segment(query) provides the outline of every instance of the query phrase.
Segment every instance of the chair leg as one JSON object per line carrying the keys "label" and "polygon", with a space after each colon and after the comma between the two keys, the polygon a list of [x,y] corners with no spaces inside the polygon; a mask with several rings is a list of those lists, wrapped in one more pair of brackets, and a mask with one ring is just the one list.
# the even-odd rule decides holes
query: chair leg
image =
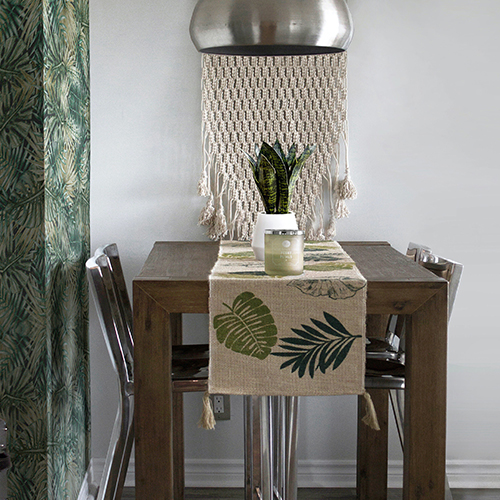
{"label": "chair leg", "polygon": [[120,473],[117,484],[116,493],[116,498],[121,500],[123,491],[132,449],[134,441],[134,425],[133,418],[130,422],[130,425],[124,449],[124,453],[121,466]]}
{"label": "chair leg", "polygon": [[275,438],[276,434],[273,416],[273,401],[274,397],[270,396],[258,396],[261,400],[260,413],[258,417],[260,421],[261,438],[260,449],[260,458],[261,462],[260,481],[258,496],[260,500],[274,500],[274,472],[276,465],[275,444]]}
{"label": "chair leg", "polygon": [[299,401],[297,397],[272,396],[274,397],[246,396],[244,400],[245,408],[245,500],[297,500],[297,460],[296,449],[297,445],[298,405]]}
{"label": "chair leg", "polygon": [[358,426],[357,449],[357,499],[362,500],[387,500],[387,478],[388,456],[388,391],[384,389],[368,389],[377,414],[380,430],[376,431],[361,421],[365,414],[365,403],[363,395],[358,397]]}
{"label": "chair leg", "polygon": [[274,407],[273,407],[275,426],[275,454],[276,460],[274,484],[274,491],[275,497],[279,500],[297,500],[297,447],[298,425],[299,401],[299,397],[278,396],[274,398]]}
{"label": "chair leg", "polygon": [[390,400],[392,409],[401,446],[401,449],[404,450],[404,433],[403,429],[404,417],[404,390],[394,389],[389,391]]}
{"label": "chair leg", "polygon": [[121,396],[121,400],[117,413],[107,454],[104,468],[97,495],[97,500],[115,500],[121,498],[124,483],[130,457],[134,433],[133,426],[133,399]]}
{"label": "chair leg", "polygon": [[270,439],[272,435],[271,431],[270,410],[270,397],[250,396],[245,396],[244,400],[245,410],[245,426],[244,430],[245,438],[244,442],[245,448],[245,500],[268,500],[271,498],[272,486],[271,465],[273,458],[271,450],[272,443]]}

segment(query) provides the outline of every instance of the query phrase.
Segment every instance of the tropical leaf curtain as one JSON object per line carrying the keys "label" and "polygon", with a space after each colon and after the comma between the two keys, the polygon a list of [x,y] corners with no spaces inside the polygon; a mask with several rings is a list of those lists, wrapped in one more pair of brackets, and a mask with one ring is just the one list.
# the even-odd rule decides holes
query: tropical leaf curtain
{"label": "tropical leaf curtain", "polygon": [[9,425],[9,449],[13,462],[9,477],[9,500],[76,499],[89,458],[88,296],[84,264],[89,252],[89,51],[88,0],[0,0],[0,415]]}

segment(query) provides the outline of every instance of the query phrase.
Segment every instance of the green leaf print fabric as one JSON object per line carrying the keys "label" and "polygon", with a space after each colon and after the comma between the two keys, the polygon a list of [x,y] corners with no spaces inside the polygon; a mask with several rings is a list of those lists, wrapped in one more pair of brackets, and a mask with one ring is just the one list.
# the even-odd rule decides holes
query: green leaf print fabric
{"label": "green leaf print fabric", "polygon": [[90,460],[90,412],[88,332],[88,296],[85,262],[89,255],[90,129],[89,56],[89,0],[1,0],[0,6],[0,417],[6,421],[9,429],[8,449],[13,462],[8,477],[8,498],[18,500],[76,500]]}
{"label": "green leaf print fabric", "polygon": [[364,394],[365,350],[366,281],[350,258],[336,242],[305,243],[304,252],[304,273],[300,276],[270,277],[264,271],[264,262],[255,260],[247,242],[222,241],[220,247],[219,258],[210,275],[210,370],[209,389],[210,393],[265,395],[326,395]]}

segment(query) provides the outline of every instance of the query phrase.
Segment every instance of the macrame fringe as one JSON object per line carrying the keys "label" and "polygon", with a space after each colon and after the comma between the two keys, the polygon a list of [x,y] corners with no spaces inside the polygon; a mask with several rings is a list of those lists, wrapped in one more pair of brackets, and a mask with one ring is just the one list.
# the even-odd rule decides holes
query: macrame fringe
{"label": "macrame fringe", "polygon": [[199,196],[205,197],[209,197],[211,194],[209,184],[208,176],[205,170],[204,170],[200,179],[199,180],[197,188],[197,192]]}
{"label": "macrame fringe", "polygon": [[212,234],[208,235],[213,239],[223,238],[228,232],[227,222],[225,217],[224,210],[222,209],[216,211],[214,222],[214,225],[212,229]]}
{"label": "macrame fringe", "polygon": [[357,191],[355,186],[348,173],[344,178],[344,179],[339,182],[339,188],[338,192],[340,197],[344,200],[352,200],[357,198]]}
{"label": "macrame fringe", "polygon": [[305,236],[307,241],[313,241],[316,239],[316,235],[314,230],[312,227],[308,227],[310,228],[307,228]]}
{"label": "macrame fringe", "polygon": [[198,224],[201,225],[209,226],[213,225],[213,222],[215,213],[215,209],[213,203],[213,196],[211,195],[205,206],[202,210],[199,217]]}
{"label": "macrame fringe", "polygon": [[198,427],[208,430],[213,430],[216,424],[212,406],[209,393],[210,392],[206,391],[203,397],[203,407],[202,414],[198,423]]}
{"label": "macrame fringe", "polygon": [[336,224],[335,217],[331,216],[326,230],[325,239],[328,240],[332,240],[335,238],[336,234]]}
{"label": "macrame fringe", "polygon": [[348,216],[350,212],[344,199],[338,197],[335,201],[335,218],[339,219],[348,217]]}
{"label": "macrame fringe", "polygon": [[228,232],[228,227],[223,204],[222,199],[222,192],[218,197],[218,205],[216,209],[213,221],[213,225],[209,228],[208,235],[211,239],[218,239],[224,237]]}
{"label": "macrame fringe", "polygon": [[316,235],[316,240],[319,241],[325,241],[325,235],[322,227],[320,227],[317,234]]}
{"label": "macrame fringe", "polygon": [[[273,143],[277,138],[285,147],[295,143],[300,150],[307,144],[317,144],[317,150],[304,169],[297,184],[291,209],[297,214],[299,228],[305,231],[308,239],[319,241],[335,239],[336,233],[336,221],[349,215],[346,201],[356,198],[356,189],[349,175],[348,155],[347,90],[347,55],[335,54],[300,56],[292,58],[272,58],[213,55],[202,55],[202,139],[203,169],[197,186],[199,196],[213,197],[201,211],[199,223],[208,227],[206,235],[215,240],[228,236],[232,239],[249,240],[255,221],[255,215],[262,207],[251,173],[240,150],[252,152],[255,144],[264,141]],[[336,92],[324,92],[331,87]],[[342,181],[339,174],[342,168],[343,172]]]}
{"label": "macrame fringe", "polygon": [[363,394],[366,402],[366,415],[362,419],[363,422],[371,428],[378,431],[380,428],[374,405],[369,393],[365,391]]}
{"label": "macrame fringe", "polygon": [[328,240],[333,240],[336,235],[336,221],[333,209],[331,210],[330,211],[330,215],[328,225],[326,229],[325,238]]}

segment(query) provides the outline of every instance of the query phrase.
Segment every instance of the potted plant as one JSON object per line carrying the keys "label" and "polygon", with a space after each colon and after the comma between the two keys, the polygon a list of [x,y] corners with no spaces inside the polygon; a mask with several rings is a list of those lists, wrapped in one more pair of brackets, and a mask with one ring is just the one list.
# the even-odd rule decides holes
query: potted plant
{"label": "potted plant", "polygon": [[256,158],[244,152],[252,169],[254,179],[264,205],[265,213],[259,213],[253,234],[252,245],[255,256],[258,260],[264,260],[264,229],[297,229],[295,215],[289,211],[294,188],[306,161],[314,151],[317,146],[306,146],[301,155],[297,157],[297,146],[293,144],[286,155],[278,139],[272,147],[264,141],[259,149],[257,145],[255,150]]}

